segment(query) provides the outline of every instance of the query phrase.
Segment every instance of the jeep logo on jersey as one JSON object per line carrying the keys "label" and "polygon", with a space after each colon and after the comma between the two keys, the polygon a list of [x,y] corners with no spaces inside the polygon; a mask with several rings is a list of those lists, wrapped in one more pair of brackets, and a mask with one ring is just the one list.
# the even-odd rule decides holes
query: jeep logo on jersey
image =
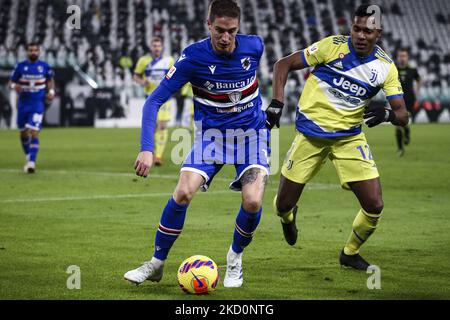
{"label": "jeep logo on jersey", "polygon": [[357,96],[363,96],[367,94],[367,90],[364,88],[347,80],[346,81],[344,77],[341,77],[338,81],[335,77],[333,80],[333,84],[345,90],[349,90],[349,91]]}
{"label": "jeep logo on jersey", "polygon": [[235,91],[228,94],[228,95],[231,101],[231,102],[236,103],[237,103],[241,100],[242,94],[243,93],[239,91]]}
{"label": "jeep logo on jersey", "polygon": [[242,66],[245,70],[249,70],[251,65],[250,58],[248,57],[241,59],[241,64]]}

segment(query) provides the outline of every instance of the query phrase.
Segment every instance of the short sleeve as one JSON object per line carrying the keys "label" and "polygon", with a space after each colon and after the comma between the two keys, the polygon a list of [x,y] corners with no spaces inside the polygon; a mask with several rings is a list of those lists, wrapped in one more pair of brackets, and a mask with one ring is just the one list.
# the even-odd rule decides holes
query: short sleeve
{"label": "short sleeve", "polygon": [[257,36],[258,40],[259,40],[260,46],[258,53],[259,53],[259,58],[261,59],[262,56],[264,52],[264,43],[261,37],[259,36]]}
{"label": "short sleeve", "polygon": [[134,73],[140,75],[144,74],[145,70],[147,64],[146,57],[141,57],[138,61],[134,70]]}
{"label": "short sleeve", "polygon": [[47,80],[49,80],[53,79],[54,75],[53,69],[48,65],[47,64],[46,72],[45,76]]}
{"label": "short sleeve", "polygon": [[332,38],[330,36],[319,41],[300,51],[300,55],[303,62],[306,67],[309,67],[324,63],[327,59],[327,57],[330,53],[332,48],[331,47]]}
{"label": "short sleeve", "polygon": [[403,96],[403,91],[396,66],[392,63],[388,74],[382,88],[385,94],[387,99],[389,100],[401,97]]}
{"label": "short sleeve", "polygon": [[18,82],[21,76],[20,65],[18,64],[15,68],[11,74],[10,79],[13,82]]}

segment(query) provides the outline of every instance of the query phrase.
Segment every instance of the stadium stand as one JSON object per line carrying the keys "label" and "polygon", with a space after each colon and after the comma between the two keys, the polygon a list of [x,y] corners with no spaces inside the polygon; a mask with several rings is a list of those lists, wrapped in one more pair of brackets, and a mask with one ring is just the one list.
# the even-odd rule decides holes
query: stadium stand
{"label": "stadium stand", "polygon": [[[166,52],[178,57],[183,47],[208,35],[205,20],[209,0],[0,0],[0,90],[5,97],[9,95],[4,85],[10,71],[18,61],[26,59],[25,44],[32,40],[42,43],[41,58],[57,69],[61,69],[65,78],[63,94],[68,95],[72,87],[86,85],[86,79],[93,79],[98,88],[113,90],[124,112],[111,111],[104,116],[128,114],[130,100],[137,97],[142,99],[144,94],[141,88],[132,82],[132,69],[139,56],[148,51],[148,40],[153,36],[163,37]],[[383,37],[381,44],[392,56],[398,47],[409,47],[412,65],[417,66],[424,81],[418,108],[426,111],[426,120],[436,120],[442,109],[449,109],[450,100],[450,2],[439,0],[411,0],[403,4],[390,0],[376,0],[383,10]],[[240,0],[243,11],[241,32],[257,34],[264,38],[266,49],[261,63],[260,76],[264,95],[269,96],[272,68],[277,59],[329,35],[348,33],[348,27],[351,22],[351,13],[356,6],[365,1],[341,0]],[[305,81],[305,71],[292,74],[288,84],[289,110],[294,110],[298,95]],[[71,29],[66,26],[69,15],[66,8],[72,4],[81,8],[81,29]],[[68,68],[76,72],[67,72]],[[73,79],[67,76],[75,74]]]}

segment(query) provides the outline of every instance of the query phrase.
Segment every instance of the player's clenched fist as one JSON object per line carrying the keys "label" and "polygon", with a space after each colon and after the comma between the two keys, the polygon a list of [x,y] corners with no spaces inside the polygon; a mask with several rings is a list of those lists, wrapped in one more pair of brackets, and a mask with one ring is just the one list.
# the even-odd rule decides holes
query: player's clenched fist
{"label": "player's clenched fist", "polygon": [[371,106],[369,108],[365,109],[363,117],[365,120],[366,125],[371,128],[382,123],[383,122],[391,122],[395,120],[395,114],[393,110],[381,107]]}
{"label": "player's clenched fist", "polygon": [[266,126],[270,131],[275,125],[278,129],[280,125],[280,119],[282,114],[282,110],[285,104],[273,98],[270,104],[266,110]]}
{"label": "player's clenched fist", "polygon": [[139,153],[135,162],[134,168],[135,168],[136,175],[143,177],[147,177],[149,171],[153,164],[153,153],[149,151],[143,151]]}

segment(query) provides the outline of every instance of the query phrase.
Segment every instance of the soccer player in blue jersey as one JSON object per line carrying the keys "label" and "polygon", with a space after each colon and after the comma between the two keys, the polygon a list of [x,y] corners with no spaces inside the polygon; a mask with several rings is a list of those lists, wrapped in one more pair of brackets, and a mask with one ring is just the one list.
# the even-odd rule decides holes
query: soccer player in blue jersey
{"label": "soccer player in blue jersey", "polygon": [[[239,287],[243,284],[242,256],[244,248],[249,245],[260,220],[262,209],[262,200],[269,171],[268,158],[268,132],[265,127],[266,115],[261,109],[261,101],[256,74],[264,48],[261,38],[254,36],[237,34],[240,20],[240,8],[234,0],[213,0],[209,7],[208,22],[210,37],[188,46],[160,84],[147,99],[144,106],[141,136],[141,150],[135,163],[136,175],[147,177],[154,161],[154,146],[153,137],[158,109],[188,81],[192,84],[194,99],[194,119],[196,123],[196,138],[192,149],[182,166],[178,183],[172,196],[163,210],[156,236],[154,256],[138,268],[125,273],[124,278],[132,283],[139,284],[146,280],[161,281],[164,264],[170,249],[182,230],[188,207],[198,189],[206,190],[214,177],[225,164],[235,165],[236,178],[230,185],[231,189],[241,191],[242,203],[237,215],[232,243],[227,254],[227,267],[224,282],[224,287]],[[228,141],[224,145],[221,141]]]}
{"label": "soccer player in blue jersey", "polygon": [[40,46],[36,43],[30,43],[26,46],[28,59],[17,64],[10,78],[9,87],[18,93],[18,108],[17,123],[20,130],[20,137],[23,149],[26,156],[26,163],[24,167],[24,172],[29,173],[34,173],[36,169],[36,161],[39,148],[39,133],[41,129],[45,106],[45,100],[50,101],[55,97],[53,72],[49,65],[44,61],[38,60],[40,52]]}
{"label": "soccer player in blue jersey", "polygon": [[[283,104],[285,83],[289,72],[309,67],[314,67],[302,93],[298,104],[296,124],[297,133],[282,168],[278,193],[274,200],[274,209],[281,219],[285,239],[291,245],[295,245],[297,238],[296,217],[298,210],[297,203],[305,186],[321,168],[328,158],[333,162],[344,189],[352,190],[359,201],[361,207],[353,223],[353,227],[347,242],[340,254],[340,265],[367,271],[369,263],[358,254],[361,246],[375,230],[383,210],[383,202],[379,175],[368,144],[361,129],[364,118],[369,128],[387,121],[400,127],[408,124],[408,117],[396,66],[383,50],[376,44],[381,35],[381,23],[369,5],[361,5],[355,13],[350,36],[331,36],[279,60],[275,65],[273,76],[273,99],[267,111],[269,126],[279,125],[279,118]],[[376,108],[368,107],[370,101],[382,88],[392,108]]]}

